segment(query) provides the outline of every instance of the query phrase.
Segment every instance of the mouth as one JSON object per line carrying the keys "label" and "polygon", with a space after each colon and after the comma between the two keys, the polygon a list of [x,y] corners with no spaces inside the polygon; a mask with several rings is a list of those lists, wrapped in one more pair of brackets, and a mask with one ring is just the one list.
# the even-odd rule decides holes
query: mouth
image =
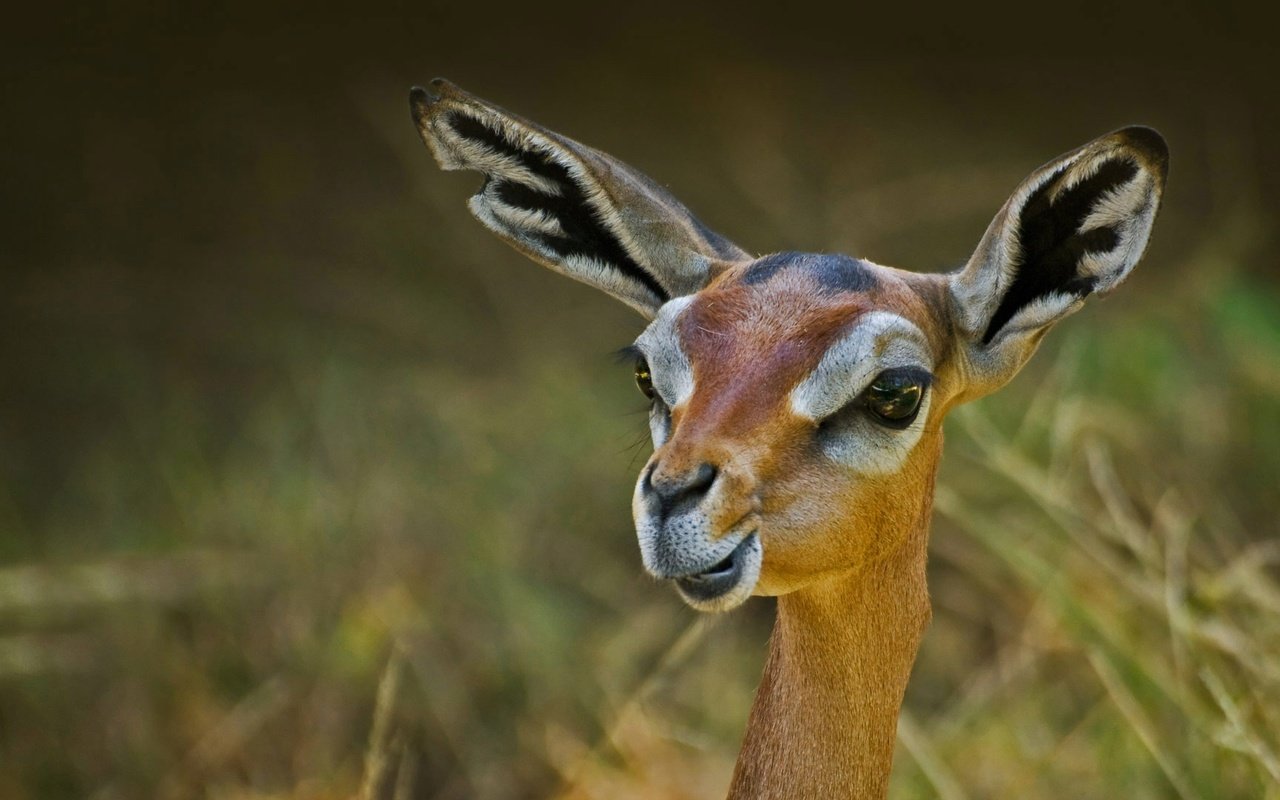
{"label": "mouth", "polygon": [[753,532],[742,540],[727,557],[700,572],[673,579],[679,592],[690,606],[702,611],[723,611],[737,606],[747,599],[758,581],[762,559],[762,550],[757,533]]}

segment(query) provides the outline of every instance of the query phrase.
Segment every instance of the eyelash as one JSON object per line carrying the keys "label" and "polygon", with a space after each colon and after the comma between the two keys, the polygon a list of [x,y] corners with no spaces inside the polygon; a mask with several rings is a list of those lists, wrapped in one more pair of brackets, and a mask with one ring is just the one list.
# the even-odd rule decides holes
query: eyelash
{"label": "eyelash", "polygon": [[[846,419],[850,413],[863,413],[879,426],[895,430],[905,430],[918,419],[920,410],[923,406],[932,382],[932,375],[923,369],[912,367],[888,369],[882,372],[860,393],[839,409],[821,421],[819,425],[820,429],[828,430],[840,421]],[[870,406],[870,394],[876,385],[891,379],[903,379],[913,382],[920,387],[920,395],[911,414],[900,419],[893,419],[882,416],[874,411]]]}

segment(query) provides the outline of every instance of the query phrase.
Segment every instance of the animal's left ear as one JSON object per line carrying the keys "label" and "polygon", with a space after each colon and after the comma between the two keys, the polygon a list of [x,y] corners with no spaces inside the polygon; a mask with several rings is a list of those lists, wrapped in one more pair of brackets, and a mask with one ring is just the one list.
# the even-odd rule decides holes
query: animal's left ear
{"label": "animal's left ear", "polygon": [[467,169],[481,172],[486,180],[467,206],[484,225],[525,255],[557,272],[593,286],[625,302],[648,318],[653,318],[661,305],[673,298],[698,292],[726,264],[750,259],[742,249],[702,224],[675,198],[655,182],[624,163],[506,111],[439,78],[428,89],[416,88],[411,94],[411,110],[420,135],[444,170]]}
{"label": "animal's left ear", "polygon": [[1168,166],[1168,148],[1162,136],[1147,127],[1129,127],[1102,137],[1039,168],[1022,183],[995,218],[965,268],[949,278],[954,314],[975,396],[994,390],[1011,378],[1031,355],[1043,334],[1055,322],[1080,308],[1087,296],[1106,293],[1124,280],[1143,254],[1160,202]]}

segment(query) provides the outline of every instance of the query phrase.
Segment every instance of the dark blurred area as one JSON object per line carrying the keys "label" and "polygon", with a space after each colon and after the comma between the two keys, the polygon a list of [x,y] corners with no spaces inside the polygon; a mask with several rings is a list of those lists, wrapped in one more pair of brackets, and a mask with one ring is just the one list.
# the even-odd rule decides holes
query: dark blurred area
{"label": "dark blurred area", "polygon": [[[0,797],[349,796],[370,780],[369,752],[395,752],[408,797],[541,797],[585,783],[584,796],[719,796],[763,654],[771,607],[762,600],[730,621],[700,622],[642,575],[628,513],[629,486],[649,447],[628,375],[608,358],[641,328],[623,306],[529,264],[484,232],[463,206],[479,178],[439,172],[408,120],[407,89],[436,75],[642,168],[748,251],[839,250],[897,266],[934,271],[961,265],[1008,193],[1035,166],[1108,130],[1136,122],[1159,128],[1173,151],[1169,188],[1147,258],[1116,298],[1063,326],[1034,369],[988,409],[999,427],[1050,387],[1096,411],[1095,394],[1118,402],[1108,446],[1168,469],[1152,482],[1188,487],[1188,526],[1206,525],[1215,569],[1276,539],[1280,310],[1275,222],[1280,205],[1275,45],[1259,11],[1240,5],[867,6],[469,3],[372,6],[133,3],[29,7],[5,15],[0,140],[0,269]],[[1221,667],[1227,696],[1233,675],[1263,687],[1253,700],[1235,695],[1261,766],[1223,766],[1192,743],[1174,775],[1117,716],[1066,712],[1110,679],[1088,646],[1054,628],[1034,673],[1045,704],[1043,731],[971,736],[954,714],[929,752],[898,755],[902,796],[1061,796],[1079,781],[1078,738],[1146,766],[1120,769],[1141,796],[1275,796],[1272,718],[1256,708],[1276,686],[1275,668]],[[987,564],[992,548],[964,535],[966,514],[940,501],[933,654],[923,654],[908,710],[931,723],[958,707],[1008,715],[989,690],[1022,667],[999,654],[1024,637],[1036,579]],[[1072,475],[1091,454],[1049,414],[1009,433],[1010,443]],[[984,428],[971,417],[957,433],[942,481],[964,497]],[[1157,525],[1165,502],[1116,456],[1135,520]],[[1147,726],[1181,726],[1185,708],[1222,709],[1204,681]],[[1255,664],[1280,651],[1272,624],[1248,650]],[[1013,508],[1034,490],[1014,485],[987,508]],[[975,783],[965,763],[1002,763],[1015,765]],[[1252,587],[1276,580],[1274,559],[1264,556]],[[662,775],[684,775],[680,790],[656,788]],[[1051,730],[1069,744],[1026,745]],[[1190,655],[1189,682],[1209,668]],[[929,754],[959,774],[939,777]]]}
{"label": "dark blurred area", "polygon": [[[3,356],[13,390],[4,399],[5,448],[24,511],[36,513],[86,442],[119,421],[120,392],[153,397],[176,385],[221,395],[225,413],[282,377],[273,352],[296,323],[323,340],[345,323],[376,337],[380,314],[358,295],[396,293],[404,303],[440,292],[439,227],[481,239],[462,209],[470,178],[439,177],[405,121],[406,87],[440,75],[650,170],[720,229],[759,253],[784,248],[845,249],[913,269],[951,268],[963,260],[1001,197],[918,196],[906,175],[948,169],[963,183],[967,165],[1000,164],[1012,185],[1027,168],[1110,128],[1135,121],[1156,126],[1173,142],[1176,169],[1151,261],[1185,250],[1217,206],[1254,201],[1263,218],[1274,218],[1280,196],[1275,140],[1280,137],[1270,44],[1253,14],[1226,6],[1062,8],[1042,18],[1020,5],[992,11],[943,6],[905,15],[883,7],[712,10],[644,4],[537,7],[458,3],[377,8],[212,6],[199,10],[154,4],[25,10],[8,26],[2,180],[9,198],[2,232],[7,283]],[[872,186],[893,181],[900,194],[853,203],[872,223],[821,207],[837,169]],[[398,344],[429,358],[446,358],[472,336],[441,343],[405,332]],[[403,227],[392,254],[361,227],[391,213]],[[485,316],[476,281],[447,281],[473,313],[453,304],[460,320]],[[458,197],[446,216],[433,215],[420,196],[442,182]],[[727,173],[754,164],[779,186],[736,187]],[[1275,280],[1273,252],[1248,264],[1264,280]],[[920,231],[927,219],[884,220],[934,210],[952,217]],[[112,368],[140,370],[125,387]],[[118,364],[121,342],[139,363]]]}

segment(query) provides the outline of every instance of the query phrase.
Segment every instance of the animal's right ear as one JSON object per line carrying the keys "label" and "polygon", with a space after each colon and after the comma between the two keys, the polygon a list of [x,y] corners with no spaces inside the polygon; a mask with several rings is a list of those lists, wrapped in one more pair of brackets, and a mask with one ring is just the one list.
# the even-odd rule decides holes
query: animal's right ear
{"label": "animal's right ear", "polygon": [[482,172],[486,181],[468,203],[470,210],[486,226],[522,253],[555,271],[605,291],[651,319],[666,300],[699,291],[721,265],[750,258],[741,248],[703,226],[683,205],[646,176],[607,155],[556,134],[471,95],[438,78],[426,88],[413,88],[410,97],[411,112],[422,137],[443,170],[470,169]]}
{"label": "animal's right ear", "polygon": [[1126,278],[1144,252],[1159,207],[1168,167],[1168,148],[1163,138],[1152,129],[1134,126],[1103,136],[1042,166],[1023,181],[992,222],[966,267],[949,278],[954,323],[960,335],[970,398],[987,393],[1010,379],[1033,353],[1044,333],[1057,321],[1079,309],[1087,297],[1109,293]]}

